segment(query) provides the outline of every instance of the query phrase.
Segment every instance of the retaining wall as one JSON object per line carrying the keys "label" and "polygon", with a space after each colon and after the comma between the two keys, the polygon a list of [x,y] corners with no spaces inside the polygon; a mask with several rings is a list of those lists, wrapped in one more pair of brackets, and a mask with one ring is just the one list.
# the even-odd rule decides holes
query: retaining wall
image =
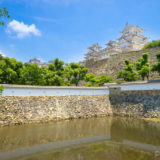
{"label": "retaining wall", "polygon": [[[8,86],[8,89],[5,85],[5,91],[0,98],[0,126],[20,124],[27,123],[44,122],[63,119],[82,118],[100,116],[115,115],[124,116],[141,117],[160,118],[160,82],[156,81],[156,83],[154,82],[148,83],[142,82],[117,84],[110,84],[109,86],[100,88],[70,87],[48,87],[26,86]],[[21,92],[17,92],[17,90],[23,91],[26,96],[20,96]],[[39,94],[38,93],[44,96],[35,96]],[[44,95],[47,93],[49,96]]]}
{"label": "retaining wall", "polygon": [[0,99],[1,102],[0,107],[0,126],[11,125],[29,123],[45,122],[55,120],[65,119],[80,118],[84,118],[97,116],[101,116],[112,115],[112,109],[109,102],[109,96],[107,95],[88,95],[80,96],[82,95],[76,96],[78,95],[71,96],[67,95],[69,96],[1,96]]}
{"label": "retaining wall", "polygon": [[124,116],[139,117],[160,118],[160,90],[138,90],[126,91],[122,91],[121,88],[110,88],[110,102],[113,108],[113,114],[116,115]]}

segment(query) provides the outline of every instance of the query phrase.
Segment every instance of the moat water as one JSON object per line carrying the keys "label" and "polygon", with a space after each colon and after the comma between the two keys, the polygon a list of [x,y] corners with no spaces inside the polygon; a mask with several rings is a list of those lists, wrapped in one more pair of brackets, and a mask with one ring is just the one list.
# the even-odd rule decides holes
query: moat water
{"label": "moat water", "polygon": [[80,119],[75,120],[71,120],[55,122],[40,124],[31,124],[18,126],[8,127],[4,127],[0,128],[0,160],[160,160],[160,123],[147,121],[136,119],[131,118],[113,117],[104,117],[100,118]]}

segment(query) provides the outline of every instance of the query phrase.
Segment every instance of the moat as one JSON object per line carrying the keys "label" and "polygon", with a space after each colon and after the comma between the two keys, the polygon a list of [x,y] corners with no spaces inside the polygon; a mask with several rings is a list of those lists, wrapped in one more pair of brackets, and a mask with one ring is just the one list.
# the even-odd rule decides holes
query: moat
{"label": "moat", "polygon": [[102,117],[100,118],[78,119],[54,122],[39,124],[29,124],[17,126],[5,127],[0,127],[0,160],[4,160],[8,159],[15,160],[83,160],[160,160],[160,123],[156,122],[147,121],[139,119],[116,117]]}

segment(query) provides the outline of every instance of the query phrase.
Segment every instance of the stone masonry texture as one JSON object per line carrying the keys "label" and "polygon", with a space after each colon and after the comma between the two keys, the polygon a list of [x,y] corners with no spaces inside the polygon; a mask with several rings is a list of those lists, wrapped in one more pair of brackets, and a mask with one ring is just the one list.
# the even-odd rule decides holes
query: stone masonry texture
{"label": "stone masonry texture", "polygon": [[0,126],[12,125],[28,123],[46,122],[54,120],[59,120],[77,118],[84,118],[97,116],[101,116],[112,115],[112,109],[109,102],[109,96],[107,95],[82,96],[78,96],[73,96],[21,96],[1,96],[0,99],[1,103],[0,104]]}
{"label": "stone masonry texture", "polygon": [[113,107],[113,111],[114,115],[126,116],[135,117],[141,117],[156,118],[160,118],[160,90],[150,90],[148,91],[118,91],[117,93],[113,92],[114,93],[110,92],[110,102]]}
{"label": "stone masonry texture", "polygon": [[136,117],[160,118],[160,90],[132,91],[121,91],[120,88],[115,89],[110,89],[110,95],[88,95],[82,96],[78,95],[66,96],[0,96],[0,126],[16,125],[18,124],[47,122],[55,120],[59,120],[79,118],[85,118],[101,116],[107,116],[112,115]]}

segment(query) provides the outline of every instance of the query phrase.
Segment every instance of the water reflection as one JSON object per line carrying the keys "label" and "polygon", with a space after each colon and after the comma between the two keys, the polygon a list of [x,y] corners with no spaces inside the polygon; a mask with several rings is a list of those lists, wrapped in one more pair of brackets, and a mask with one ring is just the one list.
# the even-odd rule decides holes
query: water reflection
{"label": "water reflection", "polygon": [[58,141],[62,141],[81,138],[86,137],[92,136],[103,135],[105,134],[110,135],[110,130],[112,122],[112,117],[107,117],[109,118],[98,118],[82,119],[66,121],[62,121],[50,123],[38,124],[30,125],[32,124],[26,125],[0,128],[0,152],[2,152],[15,149],[27,147],[39,144],[41,144]]}
{"label": "water reflection", "polygon": [[103,118],[79,119],[78,120],[64,121],[41,124],[28,125],[9,127],[0,128],[0,158],[2,157],[14,159],[14,156],[16,160],[17,160],[18,156],[23,156],[19,159],[33,160],[38,159],[47,159],[45,160],[54,159],[63,159],[61,160],[80,159],[96,159],[100,160],[109,158],[110,159],[117,160],[121,159],[128,160],[132,159],[149,160],[155,159],[158,160],[160,159],[160,123],[151,122],[147,122],[143,120],[134,119],[130,118],[110,117],[105,117]]}

